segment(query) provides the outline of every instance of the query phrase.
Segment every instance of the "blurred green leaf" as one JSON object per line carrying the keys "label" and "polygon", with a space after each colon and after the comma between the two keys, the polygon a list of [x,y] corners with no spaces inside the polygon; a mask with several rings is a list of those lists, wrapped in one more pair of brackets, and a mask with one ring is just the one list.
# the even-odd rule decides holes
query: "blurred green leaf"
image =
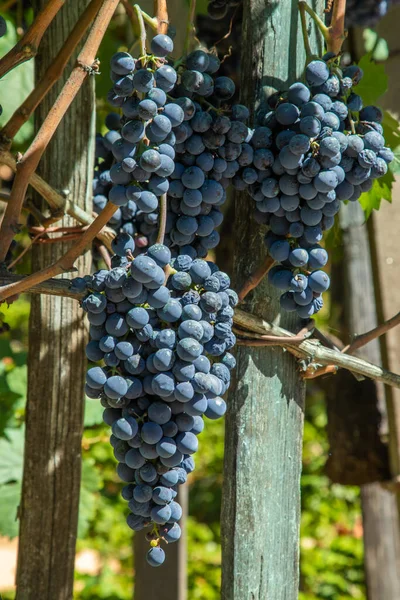
{"label": "blurred green leaf", "polygon": [[367,52],[361,59],[358,64],[365,74],[356,88],[356,93],[362,97],[364,106],[376,104],[379,98],[386,92],[388,84],[388,78],[385,71],[385,66],[381,63],[376,63],[372,58],[371,52]]}
{"label": "blurred green leaf", "polygon": [[104,409],[101,405],[100,401],[97,399],[91,399],[86,396],[85,400],[84,427],[90,427],[101,424],[103,422],[102,418],[102,414]]}

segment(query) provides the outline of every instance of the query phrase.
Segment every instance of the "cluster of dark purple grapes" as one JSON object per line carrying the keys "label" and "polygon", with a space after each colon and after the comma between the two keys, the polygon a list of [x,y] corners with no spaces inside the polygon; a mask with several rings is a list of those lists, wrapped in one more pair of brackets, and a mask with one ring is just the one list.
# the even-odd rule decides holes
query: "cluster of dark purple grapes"
{"label": "cluster of dark purple grapes", "polygon": [[152,41],[152,54],[146,58],[146,67],[126,53],[117,53],[111,60],[111,77],[115,82],[108,98],[113,107],[120,107],[123,116],[111,112],[106,118],[107,134],[97,137],[97,160],[93,185],[94,193],[94,210],[99,213],[108,200],[120,206],[110,223],[116,230],[137,236],[136,252],[156,240],[159,212],[159,196],[166,193],[169,197],[165,243],[175,256],[179,252],[196,257],[205,257],[209,250],[217,246],[220,237],[216,230],[223,218],[220,208],[226,198],[225,190],[241,166],[248,163],[246,147],[253,133],[245,123],[250,113],[243,105],[226,105],[235,93],[235,85],[229,77],[216,77],[220,64],[218,57],[202,50],[193,51],[177,70],[166,64],[158,65],[173,48],[172,40],[167,36],[158,35]]}
{"label": "cluster of dark purple grapes", "polygon": [[[197,435],[204,429],[203,415],[211,419],[217,419],[224,415],[227,406],[221,396],[227,391],[230,381],[230,371],[235,365],[235,359],[228,351],[236,344],[232,330],[234,307],[238,301],[236,293],[230,289],[230,278],[213,263],[183,255],[172,260],[170,251],[165,245],[155,244],[133,259],[135,242],[128,233],[120,233],[112,243],[119,264],[110,270],[101,270],[90,276],[73,280],[74,289],[88,291],[82,303],[90,323],[90,340],[85,351],[89,360],[99,364],[88,369],[86,393],[90,398],[99,398],[104,408],[103,420],[112,428],[111,443],[118,463],[117,474],[127,484],[121,492],[131,511],[127,518],[128,526],[135,531],[149,528],[147,536],[151,546],[146,558],[151,566],[158,566],[164,562],[165,556],[161,541],[170,543],[178,540],[181,532],[178,522],[183,511],[176,499],[178,486],[186,481],[187,476],[194,468],[193,455],[198,447]],[[164,268],[171,270],[167,282]]]}
{"label": "cluster of dark purple grapes", "polygon": [[363,75],[360,67],[350,66],[341,71],[334,56],[326,55],[324,60],[314,60],[306,68],[306,84],[299,82],[293,84],[286,93],[273,96],[269,101],[271,109],[263,118],[263,125],[255,129],[251,142],[259,159],[235,176],[232,183],[240,189],[246,188],[251,178],[255,181],[248,186],[249,193],[256,202],[256,217],[259,222],[268,225],[270,229],[265,239],[270,256],[280,264],[269,271],[269,281],[282,292],[281,305],[285,311],[296,311],[301,318],[308,318],[320,310],[323,304],[321,294],[329,288],[329,277],[321,268],[327,263],[328,255],[320,245],[324,232],[332,227],[341,201],[356,201],[362,193],[371,189],[374,179],[384,176],[394,155],[385,145],[382,124],[382,112],[375,106],[363,106],[361,97],[352,91]]}

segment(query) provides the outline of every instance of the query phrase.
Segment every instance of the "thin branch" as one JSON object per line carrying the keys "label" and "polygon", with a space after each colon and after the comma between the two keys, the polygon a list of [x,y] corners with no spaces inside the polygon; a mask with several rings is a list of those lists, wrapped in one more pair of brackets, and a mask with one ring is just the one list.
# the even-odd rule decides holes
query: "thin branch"
{"label": "thin branch", "polygon": [[135,4],[134,9],[135,10],[140,32],[139,38],[140,42],[140,53],[141,57],[145,57],[147,53],[146,44],[146,31],[142,13],[140,6],[137,4]]}
{"label": "thin branch", "polygon": [[32,247],[33,245],[43,234],[42,232],[35,234],[34,238],[31,239],[29,243],[22,251],[7,267],[10,270],[15,267],[15,266],[23,257]]}
{"label": "thin branch", "polygon": [[306,340],[298,345],[290,347],[290,339],[294,334],[272,323],[266,321],[236,308],[234,318],[235,324],[247,330],[253,331],[257,333],[268,333],[274,335],[288,337],[288,345],[284,347],[290,352],[308,363],[325,366],[334,366],[345,369],[371,379],[377,380],[394,387],[400,387],[400,375],[388,371],[359,358],[347,355],[324,347],[316,340]]}
{"label": "thin branch", "polygon": [[386,321],[369,331],[365,333],[355,337],[354,341],[349,345],[345,347],[342,351],[348,354],[353,354],[357,350],[363,346],[383,335],[395,327],[400,324],[400,312],[395,315]]}
{"label": "thin branch", "polygon": [[[85,292],[81,293],[74,291],[70,289],[71,283],[71,279],[48,279],[42,283],[39,283],[34,285],[25,291],[35,295],[39,294],[59,296],[64,297],[68,297],[79,301],[85,294]],[[28,276],[4,273],[0,271],[0,286],[3,287],[25,280]]]}
{"label": "thin branch", "polygon": [[[121,0],[127,14],[133,23],[137,23],[137,15],[134,9],[130,4],[129,0]],[[150,17],[145,11],[141,10],[141,13],[144,21],[155,31],[157,31],[157,19],[154,17]]]}
{"label": "thin branch", "polygon": [[[45,200],[49,204],[50,208],[58,214],[60,219],[65,213],[72,217],[85,226],[91,224],[95,218],[73,202],[63,197],[57,192],[45,181],[35,173],[31,177],[29,183]],[[111,240],[115,237],[115,233],[111,228],[107,227],[101,230],[97,237],[105,244],[107,248],[111,250]],[[0,164],[7,164],[15,173],[17,168],[15,160],[9,152],[4,151],[0,153]],[[31,208],[28,204],[27,209],[32,212]]]}
{"label": "thin branch", "polygon": [[159,228],[156,243],[163,244],[164,242],[165,233],[167,217],[167,194],[163,194],[160,198],[159,215]]}
{"label": "thin branch", "polygon": [[194,35],[195,35],[195,25],[194,25],[196,10],[196,0],[190,0],[190,4],[187,24],[185,41],[183,51],[183,56],[185,56],[189,53]]}
{"label": "thin branch", "polygon": [[168,30],[169,21],[168,19],[167,0],[154,0],[154,13],[158,23],[157,32],[162,34],[166,34]]}
{"label": "thin branch", "polygon": [[268,255],[264,261],[250,276],[239,292],[239,301],[242,302],[249,292],[254,289],[267,274],[274,264],[276,262]]}
{"label": "thin branch", "polygon": [[334,0],[331,20],[331,24],[329,28],[329,40],[327,43],[327,50],[332,52],[337,56],[341,51],[342,46],[347,36],[347,32],[345,30],[345,22],[346,0]]}
{"label": "thin branch", "polygon": [[65,2],[65,0],[50,0],[39,13],[28,30],[18,43],[0,60],[0,78],[20,64],[34,57],[37,53],[39,45],[44,34],[52,21]]}
{"label": "thin branch", "polygon": [[[359,358],[347,355],[321,346],[318,341],[306,339],[300,343],[291,347],[292,339],[296,340],[296,335],[274,324],[238,309],[235,309],[234,323],[245,329],[257,333],[287,337],[287,344],[286,349],[293,354],[306,361],[328,367],[325,372],[331,373],[335,368],[343,368],[350,371],[395,387],[400,387],[400,375],[388,371]],[[37,274],[25,277],[11,274],[0,273],[0,284],[4,284],[1,290],[13,288],[12,294],[26,292],[65,296],[77,299],[81,299],[84,294],[77,293],[70,290],[70,280],[64,279],[53,279],[47,280],[43,278],[37,279]],[[52,276],[56,274],[54,265],[46,270]],[[60,260],[65,262],[66,256],[72,252],[70,251]],[[56,272],[61,273],[66,268],[62,268]]]}
{"label": "thin branch", "polygon": [[23,124],[27,121],[33,112],[62,74],[72,54],[83,37],[90,24],[93,20],[103,0],[92,0],[80,17],[60,51],[42,78],[19,108],[14,113],[8,122],[4,126],[0,132],[0,136],[6,143],[10,143]]}
{"label": "thin branch", "polygon": [[[314,328],[314,337],[319,340],[322,344],[331,349],[339,351],[343,348],[343,344],[340,340],[336,338],[336,344],[334,340],[333,340],[324,335],[318,328]],[[341,348],[339,346],[338,348],[338,343],[340,344]]]}
{"label": "thin branch", "polygon": [[39,161],[62,119],[89,73],[93,73],[92,69],[99,46],[114,12],[119,0],[104,0],[83,48],[78,57],[77,64],[71,74],[25,155],[17,165],[17,171],[12,190],[11,197],[4,215],[0,230],[0,263],[4,262],[5,257],[16,230],[24,199],[30,178],[38,166]]}
{"label": "thin branch", "polygon": [[50,278],[73,269],[73,265],[76,260],[93,240],[97,234],[106,224],[112,216],[118,207],[112,203],[108,203],[95,220],[81,236],[77,243],[71,248],[57,261],[48,267],[30,275],[20,281],[5,286],[0,289],[0,302],[10,297],[23,292],[36,285],[45,281]]}

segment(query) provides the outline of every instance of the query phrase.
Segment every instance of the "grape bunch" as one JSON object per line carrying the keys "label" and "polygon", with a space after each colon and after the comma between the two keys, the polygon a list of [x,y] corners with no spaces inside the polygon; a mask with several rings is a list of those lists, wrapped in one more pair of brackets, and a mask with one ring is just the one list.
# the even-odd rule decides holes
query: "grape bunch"
{"label": "grape bunch", "polygon": [[371,189],[374,179],[384,176],[393,157],[391,150],[386,147],[381,123],[383,116],[379,108],[372,106],[363,107],[362,100],[353,90],[362,77],[362,70],[355,65],[340,70],[336,58],[328,54],[324,60],[314,60],[307,66],[305,75],[307,84],[296,82],[283,94],[277,94],[269,99],[271,110],[263,116],[263,125],[256,127],[250,142],[253,153],[252,163],[237,173],[232,184],[239,189],[247,189],[256,204],[255,216],[258,222],[270,226],[265,240],[270,256],[279,263],[269,271],[269,281],[281,291],[281,307],[287,311],[296,311],[301,318],[309,318],[323,306],[322,293],[329,288],[329,277],[322,269],[329,259],[326,250],[320,246],[324,232],[332,227],[341,202],[358,200],[362,193]]}
{"label": "grape bunch", "polygon": [[[235,344],[235,336],[232,332],[234,308],[238,301],[237,295],[230,287],[230,279],[214,263],[184,255],[172,259],[170,250],[163,244],[152,245],[146,252],[133,258],[134,240],[128,233],[121,233],[113,240],[113,247],[120,264],[109,271],[101,270],[88,277],[73,279],[72,286],[77,290],[87,292],[82,304],[90,323],[90,340],[86,349],[87,359],[97,364],[87,371],[86,394],[91,398],[99,398],[104,407],[103,420],[112,428],[111,443],[118,462],[117,473],[126,484],[121,493],[131,509],[126,522],[135,532],[149,527],[147,538],[150,543],[147,559],[150,565],[158,566],[164,562],[165,555],[160,543],[178,541],[181,531],[178,523],[183,511],[176,499],[178,486],[183,484],[194,467],[193,455],[198,449],[198,436],[204,428],[203,416],[216,420],[225,413],[226,405],[222,397],[230,385],[230,371],[235,365],[235,359],[229,351]],[[167,280],[164,271],[166,267],[170,270]]]}
{"label": "grape bunch", "polygon": [[[146,59],[147,68],[126,53],[117,53],[111,60],[111,78],[116,81],[108,97],[112,105],[121,108],[122,118],[116,113],[109,113],[105,123],[109,131],[103,136],[97,135],[96,152],[97,159],[93,184],[94,210],[99,213],[108,200],[120,205],[109,224],[117,230],[136,236],[136,253],[155,241],[158,229],[158,197],[164,193],[168,193],[168,211],[165,243],[172,249],[173,255],[189,253],[193,257],[205,257],[210,249],[215,248],[220,240],[216,229],[222,222],[223,217],[220,208],[226,198],[225,190],[240,167],[239,159],[245,142],[250,139],[252,132],[245,123],[250,113],[243,105],[228,105],[235,92],[235,85],[230,78],[216,75],[221,63],[216,55],[199,50],[190,53],[176,71],[168,64],[157,66],[173,48],[173,41],[167,36],[156,36],[152,41],[152,51],[159,56],[149,55]],[[141,78],[150,79],[145,92]]]}

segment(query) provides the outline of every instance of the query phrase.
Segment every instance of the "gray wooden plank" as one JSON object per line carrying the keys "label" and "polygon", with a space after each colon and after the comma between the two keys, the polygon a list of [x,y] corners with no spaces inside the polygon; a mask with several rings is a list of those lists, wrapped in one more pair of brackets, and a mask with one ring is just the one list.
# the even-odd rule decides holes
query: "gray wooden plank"
{"label": "gray wooden plank", "polygon": [[[81,469],[81,439],[83,427],[84,385],[86,366],[85,349],[87,329],[81,310],[76,300],[53,296],[32,296],[29,341],[28,388],[25,455],[17,581],[17,600],[70,600],[72,597]],[[91,80],[84,86],[63,120],[41,162],[38,171],[55,189],[68,189],[74,201],[87,211],[91,211],[92,144],[87,143],[93,134],[94,96]],[[41,77],[89,1],[66,3],[44,37],[35,61],[37,78]],[[37,270],[54,262],[66,249],[66,244],[35,245],[32,254],[32,269]],[[35,127],[39,127],[61,89],[63,78],[53,88],[36,112]],[[91,257],[89,252],[76,263],[81,275],[90,272]],[[35,10],[43,7],[48,0],[37,0]],[[62,220],[63,225],[76,224],[69,216]]]}

